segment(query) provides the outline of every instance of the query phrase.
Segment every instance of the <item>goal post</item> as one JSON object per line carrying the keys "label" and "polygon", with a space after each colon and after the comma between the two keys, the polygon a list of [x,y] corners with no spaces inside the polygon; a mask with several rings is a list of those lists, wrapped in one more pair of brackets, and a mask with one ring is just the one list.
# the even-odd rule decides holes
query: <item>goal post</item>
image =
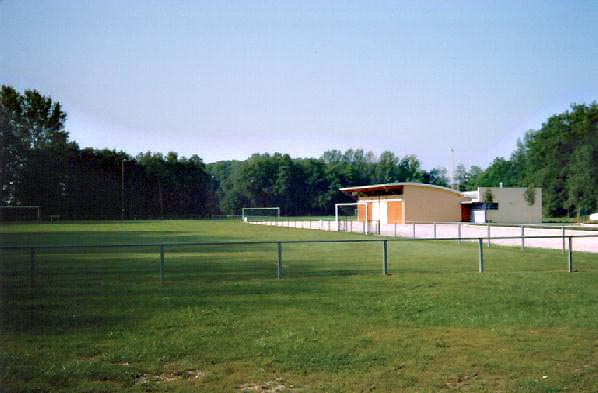
{"label": "goal post", "polygon": [[41,221],[41,211],[40,206],[20,206],[16,205],[14,206],[0,206],[0,221]]}
{"label": "goal post", "polygon": [[260,207],[258,208],[242,208],[242,221],[246,222],[251,221],[258,221],[261,219],[272,219],[277,220],[280,216],[280,207]]}
{"label": "goal post", "polygon": [[335,204],[335,216],[336,230],[340,232],[340,210],[348,208],[353,207],[351,215],[352,221],[359,220],[359,216],[358,209],[359,206],[364,206],[365,212],[366,222],[364,226],[364,233],[368,235],[368,227],[367,223],[368,211],[369,205],[365,202],[357,202],[353,203],[339,203]]}

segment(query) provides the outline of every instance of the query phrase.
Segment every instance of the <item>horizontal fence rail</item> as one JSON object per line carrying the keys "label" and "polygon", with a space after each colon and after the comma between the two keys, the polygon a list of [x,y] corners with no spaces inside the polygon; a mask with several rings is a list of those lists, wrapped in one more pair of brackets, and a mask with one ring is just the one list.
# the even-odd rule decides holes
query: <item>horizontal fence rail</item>
{"label": "horizontal fence rail", "polygon": [[[194,246],[244,245],[259,244],[276,244],[280,243],[285,244],[312,243],[352,243],[375,242],[385,242],[439,241],[456,241],[460,240],[469,241],[478,241],[479,238],[486,240],[486,237],[438,237],[436,238],[390,238],[384,239],[380,238],[374,239],[333,239],[311,240],[280,240],[236,241],[208,242],[185,242],[165,243],[161,242],[141,243],[123,243],[101,244],[73,244],[51,245],[0,245],[0,250],[59,249],[104,248],[150,247]],[[541,239],[550,238],[561,239],[561,235],[547,235],[527,236],[526,234],[525,239]],[[592,235],[567,235],[566,238],[598,238],[598,234]],[[491,237],[490,240],[520,239],[522,236],[502,236],[500,237]]]}
{"label": "horizontal fence rail", "polygon": [[[30,254],[30,286],[34,289],[36,280],[36,253],[41,250],[67,250],[121,248],[158,248],[160,260],[159,268],[160,283],[165,284],[165,255],[167,247],[200,246],[265,245],[277,245],[277,259],[276,278],[281,279],[283,275],[282,261],[284,244],[345,243],[382,243],[382,275],[388,275],[388,242],[438,241],[474,241],[478,243],[478,255],[479,273],[484,272],[484,260],[483,243],[486,237],[438,237],[436,238],[392,238],[360,239],[333,239],[311,240],[280,240],[246,241],[198,242],[185,242],[167,243],[161,242],[116,244],[72,244],[50,245],[0,245],[0,250],[28,250]],[[574,235],[566,236],[569,247],[567,255],[567,272],[573,272],[573,239],[580,238],[598,238],[598,234],[591,235]],[[541,236],[525,236],[525,239],[543,239],[550,238],[559,239],[563,236],[539,235]],[[493,240],[524,238],[519,236],[504,236],[500,237],[487,238]]]}
{"label": "horizontal fence rail", "polygon": [[[591,224],[565,223],[499,223],[493,222],[481,223],[458,221],[411,221],[407,220],[404,224],[397,225],[431,225],[436,224],[440,225],[451,224],[455,225],[459,224],[483,227],[490,226],[494,228],[519,226],[523,225],[527,228],[542,229],[559,229],[564,228],[568,230],[591,231],[598,231],[598,227]],[[329,221],[333,223],[337,221],[334,216],[284,216],[276,217],[258,216],[248,217],[247,223],[290,223],[292,227],[296,223],[306,222],[317,223],[321,221],[325,222]],[[339,217],[338,221],[356,222],[359,220],[355,217]],[[372,219],[367,222],[378,222],[381,220],[374,220]],[[389,223],[384,225],[394,225]]]}

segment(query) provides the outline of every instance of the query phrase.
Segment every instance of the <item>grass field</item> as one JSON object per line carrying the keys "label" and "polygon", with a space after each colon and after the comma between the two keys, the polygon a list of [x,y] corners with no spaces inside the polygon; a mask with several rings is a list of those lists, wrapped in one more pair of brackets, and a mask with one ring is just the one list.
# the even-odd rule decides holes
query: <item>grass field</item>
{"label": "grass field", "polygon": [[[598,254],[575,253],[575,273],[566,273],[566,258],[560,251],[495,247],[485,250],[486,273],[477,273],[477,245],[443,242],[405,241],[389,243],[389,276],[382,276],[381,243],[283,245],[284,279],[276,280],[276,249],[274,245],[182,247],[166,247],[165,285],[160,285],[158,248],[152,247],[37,252],[36,288],[29,288],[29,254],[24,251],[2,251],[0,267],[0,392],[120,392],[224,392],[247,391],[339,392],[433,392],[444,391],[501,392],[596,392],[598,388]],[[142,221],[122,223],[99,222],[1,226],[1,244],[75,244],[364,238],[354,235],[243,224],[238,222],[164,221]]]}

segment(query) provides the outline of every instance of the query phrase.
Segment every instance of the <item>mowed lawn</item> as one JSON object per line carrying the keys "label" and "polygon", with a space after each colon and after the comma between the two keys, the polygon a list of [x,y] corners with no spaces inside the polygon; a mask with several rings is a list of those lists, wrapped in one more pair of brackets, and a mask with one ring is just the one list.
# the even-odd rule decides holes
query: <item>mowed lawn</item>
{"label": "mowed lawn", "polygon": [[[596,392],[598,388],[598,254],[574,254],[575,273],[567,273],[566,257],[560,251],[495,247],[485,249],[486,273],[478,273],[477,244],[422,241],[389,242],[389,276],[382,276],[382,243],[300,244],[283,245],[284,278],[276,280],[276,245],[166,246],[165,285],[160,285],[158,247],[38,251],[36,255],[36,288],[29,288],[29,251],[0,251],[0,392],[120,392],[224,392],[247,391],[337,392]],[[251,240],[360,239],[374,237],[213,221],[141,221],[124,223],[94,222],[25,225],[11,224],[0,227],[0,244],[9,245],[136,243]]]}

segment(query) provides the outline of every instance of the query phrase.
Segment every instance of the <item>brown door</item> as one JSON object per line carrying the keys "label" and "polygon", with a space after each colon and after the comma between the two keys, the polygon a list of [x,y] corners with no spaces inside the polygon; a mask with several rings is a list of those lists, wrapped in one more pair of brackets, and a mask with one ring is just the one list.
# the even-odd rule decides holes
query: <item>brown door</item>
{"label": "brown door", "polygon": [[464,222],[470,222],[471,220],[471,205],[463,204],[461,206],[461,221]]}
{"label": "brown door", "polygon": [[[358,204],[358,221],[365,221],[366,211],[366,205],[362,204]],[[367,206],[367,220],[370,221],[372,220],[372,203],[368,201]]]}
{"label": "brown door", "polygon": [[403,219],[402,208],[403,204],[402,201],[388,201],[387,204],[387,222],[390,224],[403,224]]}

